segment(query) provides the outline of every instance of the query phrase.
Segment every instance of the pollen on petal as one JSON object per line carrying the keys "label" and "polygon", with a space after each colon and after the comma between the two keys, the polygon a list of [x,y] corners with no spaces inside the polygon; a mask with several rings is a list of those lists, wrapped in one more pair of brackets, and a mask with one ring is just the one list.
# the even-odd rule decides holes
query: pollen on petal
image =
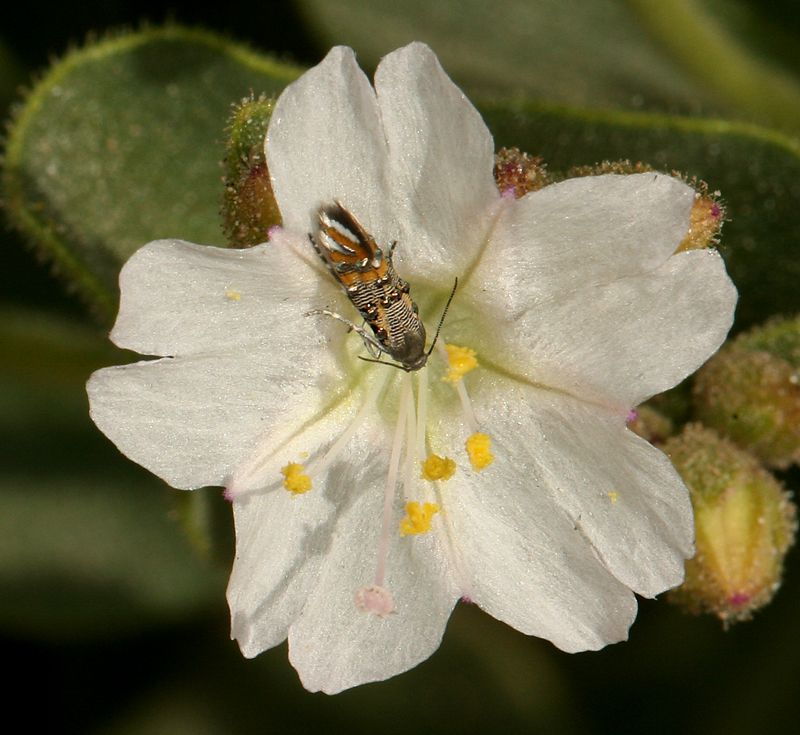
{"label": "pollen on petal", "polygon": [[422,506],[417,502],[410,502],[406,504],[407,516],[402,520],[399,526],[401,536],[411,535],[424,534],[431,530],[431,521],[433,516],[440,511],[440,506],[436,503],[426,503]]}
{"label": "pollen on petal", "polygon": [[306,468],[298,463],[290,463],[281,469],[281,473],[285,476],[284,487],[294,495],[303,494],[312,488],[312,482],[310,477],[302,472]]}
{"label": "pollen on petal", "polygon": [[446,457],[443,458],[433,453],[421,464],[422,469],[420,478],[430,481],[447,480],[451,478],[455,472],[456,466],[455,461]]}
{"label": "pollen on petal", "polygon": [[448,356],[448,369],[446,374],[442,379],[448,382],[456,383],[468,372],[477,367],[476,351],[469,348],[461,347],[454,345],[448,344],[444,346]]}
{"label": "pollen on petal", "polygon": [[355,599],[355,603],[358,610],[363,613],[372,612],[380,618],[384,619],[394,612],[394,603],[392,594],[386,589],[377,585],[368,585],[361,588],[356,592]]}
{"label": "pollen on petal", "polygon": [[241,300],[241,293],[234,291],[228,291],[225,295],[229,298],[237,301]]}
{"label": "pollen on petal", "polygon": [[466,448],[473,470],[477,472],[491,465],[494,460],[494,456],[491,451],[491,439],[489,435],[482,433],[474,433],[466,440]]}

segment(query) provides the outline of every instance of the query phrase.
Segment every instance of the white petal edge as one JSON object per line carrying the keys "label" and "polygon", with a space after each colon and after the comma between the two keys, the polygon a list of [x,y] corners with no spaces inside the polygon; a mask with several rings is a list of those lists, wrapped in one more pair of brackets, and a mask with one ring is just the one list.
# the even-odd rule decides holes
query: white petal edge
{"label": "white petal edge", "polygon": [[417,42],[393,52],[382,60],[375,74],[375,84],[389,151],[389,182],[394,215],[401,224],[400,241],[396,252],[404,274],[413,279],[446,281],[463,272],[467,264],[474,259],[490,225],[489,216],[499,197],[493,178],[494,146],[492,136],[477,110],[445,73],[431,48]]}
{"label": "white petal edge", "polygon": [[720,255],[714,250],[696,250],[677,253],[654,271],[564,293],[545,302],[532,297],[525,307],[518,298],[515,312],[503,314],[489,307],[481,316],[481,321],[469,325],[454,318],[451,324],[462,332],[448,337],[477,349],[487,363],[499,364],[532,384],[560,390],[583,399],[614,407],[623,413],[657,393],[667,390],[698,369],[722,345],[733,322],[737,293]]}
{"label": "white petal edge", "polygon": [[327,475],[325,492],[337,511],[336,525],[331,531],[330,545],[302,612],[289,629],[289,656],[307,689],[331,694],[366,682],[383,680],[409,669],[430,656],[439,645],[449,616],[459,595],[448,559],[437,533],[400,537],[398,526],[405,512],[402,492],[395,496],[385,585],[394,598],[395,612],[383,619],[371,613],[360,612],[355,605],[355,595],[360,588],[374,582],[381,527],[380,522],[387,468],[385,452],[377,451],[366,456],[363,450],[374,438],[383,450],[390,442],[389,433],[376,422],[365,426]]}
{"label": "white petal edge", "polygon": [[[120,274],[121,305],[111,338],[118,346],[147,355],[171,356],[233,350],[261,350],[272,359],[294,361],[310,350],[320,360],[326,339],[317,329],[317,322],[304,317],[305,312],[320,305],[319,290],[327,285],[330,293],[334,293],[334,285],[321,280],[319,272],[307,264],[288,247],[266,244],[242,250],[209,247],[176,240],[159,240],[145,245],[128,260]],[[307,326],[303,340],[298,339],[301,324]]]}
{"label": "white petal edge", "polygon": [[278,468],[290,460],[274,454],[299,436],[307,424],[318,430],[315,436],[303,435],[306,452],[330,440],[330,422],[316,421],[328,411],[329,392],[319,379],[318,366],[305,362],[295,365],[291,380],[281,366],[270,363],[269,356],[223,352],[182,358],[170,358],[102,369],[92,375],[87,385],[92,419],[122,453],[156,474],[173,487],[189,489],[210,485],[225,485],[231,473],[258,451],[263,458],[257,472],[248,477],[248,487],[261,486],[279,478]]}
{"label": "white petal edge", "polygon": [[573,291],[652,271],[676,252],[689,227],[689,217],[695,196],[695,190],[676,178],[654,172],[645,174],[589,176],[571,179],[545,187],[516,200],[505,201],[478,268],[463,287],[479,291],[489,285],[488,303],[504,304],[512,314],[533,303],[557,301]]}
{"label": "white petal edge", "polygon": [[[627,632],[636,615],[635,596],[607,570],[568,516],[555,505],[537,486],[535,476],[522,470],[534,457],[509,454],[518,447],[505,434],[493,439],[494,463],[478,474],[466,469],[443,487],[444,516],[468,586],[464,595],[488,613],[525,634],[545,638],[566,652],[595,650],[627,638]],[[463,440],[454,440],[451,452],[456,457]]]}
{"label": "white petal edge", "polygon": [[[568,520],[584,543],[622,584],[645,597],[652,597],[683,582],[685,559],[693,556],[694,518],[687,488],[667,457],[625,427],[625,417],[612,410],[583,402],[565,394],[519,385],[495,375],[487,375],[471,390],[478,413],[479,424],[497,447],[495,464],[510,463],[526,478],[519,481],[520,493],[529,492],[545,498],[555,513]],[[494,464],[483,473],[489,481]]]}
{"label": "white petal edge", "polygon": [[287,87],[276,102],[265,141],[265,152],[276,199],[286,228],[299,233],[312,232],[313,217],[320,205],[339,200],[380,243],[390,244],[397,236],[388,208],[388,189],[386,181],[387,150],[376,97],[370,82],[358,66],[352,49],[340,46],[332,49],[323,61]]}

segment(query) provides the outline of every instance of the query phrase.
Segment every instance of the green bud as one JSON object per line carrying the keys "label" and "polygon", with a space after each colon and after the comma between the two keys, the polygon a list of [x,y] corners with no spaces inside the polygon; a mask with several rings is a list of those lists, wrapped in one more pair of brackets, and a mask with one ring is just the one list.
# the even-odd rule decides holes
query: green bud
{"label": "green bud", "polygon": [[800,376],[798,370],[800,351],[800,323],[796,320],[781,320],[753,330],[740,336],[708,361],[696,375],[694,394],[696,417],[753,453],[771,468],[784,469],[800,460]]}
{"label": "green bud", "polygon": [[793,544],[797,526],[795,505],[781,485],[754,457],[700,424],[689,424],[681,435],[670,439],[662,446],[689,488],[695,512],[697,553],[686,565],[686,579],[683,585],[670,593],[670,599],[695,613],[709,612],[717,615],[725,625],[751,618],[753,612],[768,604],[780,585],[784,556]]}
{"label": "green bud", "polygon": [[267,129],[275,100],[251,97],[246,99],[235,109],[229,128],[228,154],[225,163],[226,168],[225,189],[222,212],[225,230],[231,247],[242,248],[251,247],[267,240],[269,228],[281,224],[281,217],[274,196],[263,148]]}

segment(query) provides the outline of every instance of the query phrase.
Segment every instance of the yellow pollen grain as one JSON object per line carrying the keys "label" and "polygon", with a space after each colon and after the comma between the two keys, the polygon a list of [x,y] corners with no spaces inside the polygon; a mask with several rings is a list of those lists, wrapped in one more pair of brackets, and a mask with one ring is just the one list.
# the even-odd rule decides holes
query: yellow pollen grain
{"label": "yellow pollen grain", "polygon": [[447,382],[456,383],[468,372],[475,368],[478,364],[475,350],[468,348],[448,344],[444,346],[448,356],[448,368],[447,373],[442,379]]}
{"label": "yellow pollen grain", "polygon": [[466,440],[466,448],[473,470],[477,472],[491,465],[494,460],[494,456],[491,452],[491,439],[489,435],[482,433],[474,433]]}
{"label": "yellow pollen grain", "polygon": [[241,293],[240,293],[233,291],[228,291],[226,295],[227,297],[238,301],[239,300],[241,299]]}
{"label": "yellow pollen grain", "polygon": [[410,502],[406,504],[407,516],[399,523],[400,536],[424,534],[431,530],[431,518],[438,512],[440,512],[440,506],[436,503],[425,503],[421,506],[419,502]]}
{"label": "yellow pollen grain", "polygon": [[447,457],[443,458],[435,454],[430,454],[426,460],[421,463],[422,470],[420,478],[430,481],[447,480],[451,478],[455,472],[456,466],[455,461]]}
{"label": "yellow pollen grain", "polygon": [[312,482],[310,477],[302,472],[306,468],[298,463],[290,463],[281,469],[281,473],[286,477],[283,486],[294,495],[302,494],[308,491],[312,488]]}
{"label": "yellow pollen grain", "polygon": [[617,502],[618,496],[617,492],[613,491],[607,493],[607,494],[611,501],[613,503]]}

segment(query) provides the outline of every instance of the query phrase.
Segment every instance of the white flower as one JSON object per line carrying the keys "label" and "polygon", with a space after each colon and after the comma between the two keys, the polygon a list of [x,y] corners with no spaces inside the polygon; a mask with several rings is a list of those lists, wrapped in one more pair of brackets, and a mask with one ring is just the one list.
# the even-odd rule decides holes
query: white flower
{"label": "white flower", "polygon": [[[89,382],[92,417],[123,452],[179,489],[224,484],[235,509],[237,552],[228,592],[233,635],[249,658],[289,638],[290,658],[308,689],[332,692],[404,672],[435,651],[455,602],[463,597],[524,633],[546,638],[565,651],[596,649],[625,638],[636,613],[635,592],[649,598],[682,582],[684,558],[693,554],[693,517],[686,489],[666,457],[625,427],[633,407],[691,374],[719,347],[732,323],[736,294],[719,255],[711,250],[674,253],[688,229],[694,191],[679,180],[659,174],[585,177],[553,185],[517,200],[499,195],[492,177],[493,141],[477,111],[451,82],[428,47],[414,43],[387,56],[377,70],[374,90],[347,48],[338,48],[284,91],[276,105],[266,141],[266,155],[284,225],[268,243],[244,251],[209,248],[169,239],[148,244],[132,257],[121,273],[122,304],[112,339],[120,346],[162,359],[100,370]],[[320,207],[339,200],[386,251],[396,240],[395,265],[427,323],[429,344],[456,277],[459,285],[443,326],[441,341],[475,350],[447,377],[443,352],[434,352],[426,368],[410,373],[357,359],[369,355],[360,336],[335,319],[310,312],[326,308],[356,321],[357,313],[308,242]],[[472,468],[464,441],[479,435]],[[421,479],[419,463],[432,454],[427,476],[451,479]]]}

